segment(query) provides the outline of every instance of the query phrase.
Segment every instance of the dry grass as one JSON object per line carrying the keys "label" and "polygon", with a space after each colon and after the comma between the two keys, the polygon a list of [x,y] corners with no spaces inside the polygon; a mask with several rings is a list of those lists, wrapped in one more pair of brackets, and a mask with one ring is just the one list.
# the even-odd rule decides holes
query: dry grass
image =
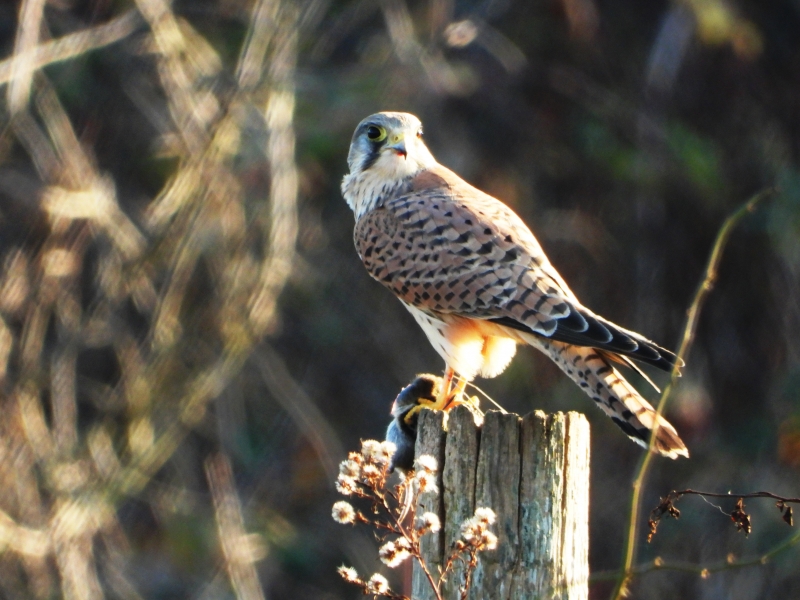
{"label": "dry grass", "polygon": [[[792,15],[766,5],[740,14],[727,2],[686,2],[642,9],[631,1],[618,11],[587,1],[488,3],[392,0],[20,0],[0,5],[6,38],[0,62],[0,582],[1,598],[258,597],[316,598],[348,594],[334,570],[344,560],[364,573],[376,569],[372,540],[326,525],[342,445],[381,435],[393,395],[414,373],[440,369],[439,359],[401,306],[365,274],[352,248],[352,215],[337,192],[353,125],[377,109],[407,110],[420,115],[436,158],[520,211],[578,295],[595,310],[671,346],[714,232],[736,199],[779,181],[785,192],[734,236],[672,408],[694,456],[674,471],[660,463],[642,500],[649,507],[654,493],[691,484],[707,489],[768,489],[790,496],[800,432],[797,392],[800,331],[796,117]],[[800,584],[790,553],[762,568],[732,570],[732,566],[759,560],[787,534],[757,527],[747,542],[711,518],[699,542],[678,526],[661,531],[650,551],[664,557],[663,568],[692,564],[727,572],[706,582],[695,570],[635,578],[632,592],[641,598],[696,597],[711,585],[740,594],[793,597]],[[638,450],[598,418],[600,448],[593,466],[591,568],[615,576],[628,501],[623,493]],[[485,388],[512,411],[585,409],[547,364],[529,356]],[[633,561],[633,576],[658,569]],[[612,584],[599,584],[591,594],[604,596]]]}
{"label": "dry grass", "polygon": [[[144,491],[191,430],[202,421],[210,401],[221,393],[275,322],[276,302],[291,270],[297,229],[297,174],[294,159],[294,81],[299,10],[293,1],[256,0],[233,84],[220,93],[221,59],[199,32],[174,14],[165,0],[138,0],[135,8],[106,24],[54,40],[45,39],[44,0],[25,0],[20,7],[20,20],[12,56],[0,64],[0,82],[7,82],[4,149],[19,143],[38,176],[36,199],[43,233],[34,243],[4,248],[0,286],[0,361],[4,414],[0,426],[0,589],[5,597],[64,598],[138,597],[123,563],[128,543],[118,520],[119,503]],[[172,157],[178,167],[142,214],[131,216],[122,208],[112,179],[99,169],[92,149],[80,140],[43,67],[136,34],[142,52],[152,53],[158,71],[151,100],[155,115],[158,94],[162,105],[160,155]],[[252,562],[259,557],[258,541],[246,534],[229,464],[223,455],[206,462],[223,559],[232,589],[239,598],[263,598]],[[237,171],[243,152],[253,152],[253,139],[261,139],[269,173],[269,198],[253,197]],[[81,376],[78,356],[88,348],[106,351],[117,375],[107,381]],[[79,404],[90,403],[98,414],[88,425],[79,416]]]}

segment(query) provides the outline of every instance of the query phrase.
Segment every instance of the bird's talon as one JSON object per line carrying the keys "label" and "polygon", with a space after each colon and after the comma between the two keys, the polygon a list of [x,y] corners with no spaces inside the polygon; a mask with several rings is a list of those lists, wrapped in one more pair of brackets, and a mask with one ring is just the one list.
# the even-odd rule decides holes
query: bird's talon
{"label": "bird's talon", "polygon": [[403,420],[407,425],[411,425],[420,411],[424,408],[428,408],[433,410],[437,410],[438,401],[422,398],[418,398],[417,405],[412,408],[404,415]]}

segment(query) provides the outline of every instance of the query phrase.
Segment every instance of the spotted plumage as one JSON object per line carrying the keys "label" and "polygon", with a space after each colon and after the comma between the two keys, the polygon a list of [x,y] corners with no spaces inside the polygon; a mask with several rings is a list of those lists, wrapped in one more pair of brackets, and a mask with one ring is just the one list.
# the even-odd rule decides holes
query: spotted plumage
{"label": "spotted plumage", "polygon": [[[348,158],[350,172],[343,180],[341,191],[356,215],[354,241],[359,254],[370,275],[392,291],[410,311],[446,364],[465,380],[499,375],[513,358],[517,343],[530,344],[545,353],[595,401],[628,435],[646,446],[656,417],[654,410],[610,363],[634,359],[669,371],[676,362],[675,355],[636,333],[622,328],[585,309],[549,262],[543,250],[524,222],[507,205],[471,186],[448,169],[438,164],[422,141],[420,121],[406,113],[380,113],[363,120],[355,130]],[[686,448],[669,422],[660,417],[655,449],[668,457],[689,456]]]}

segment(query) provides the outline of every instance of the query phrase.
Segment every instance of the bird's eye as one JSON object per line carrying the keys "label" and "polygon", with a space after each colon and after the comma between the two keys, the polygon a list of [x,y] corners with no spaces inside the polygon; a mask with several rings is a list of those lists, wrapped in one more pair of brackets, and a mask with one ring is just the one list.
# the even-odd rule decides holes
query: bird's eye
{"label": "bird's eye", "polygon": [[423,136],[423,130],[424,129],[420,128],[417,133],[417,138],[422,138]]}
{"label": "bird's eye", "polygon": [[367,128],[366,133],[369,140],[373,142],[380,142],[384,140],[387,135],[386,130],[382,127],[372,125]]}

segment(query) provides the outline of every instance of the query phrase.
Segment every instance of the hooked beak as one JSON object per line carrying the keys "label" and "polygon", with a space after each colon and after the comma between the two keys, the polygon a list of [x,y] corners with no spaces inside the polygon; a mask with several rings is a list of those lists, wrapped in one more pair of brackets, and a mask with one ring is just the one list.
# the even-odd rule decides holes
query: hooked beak
{"label": "hooked beak", "polygon": [[402,133],[394,135],[388,148],[395,151],[398,156],[402,156],[403,158],[407,158],[407,153],[404,136]]}

